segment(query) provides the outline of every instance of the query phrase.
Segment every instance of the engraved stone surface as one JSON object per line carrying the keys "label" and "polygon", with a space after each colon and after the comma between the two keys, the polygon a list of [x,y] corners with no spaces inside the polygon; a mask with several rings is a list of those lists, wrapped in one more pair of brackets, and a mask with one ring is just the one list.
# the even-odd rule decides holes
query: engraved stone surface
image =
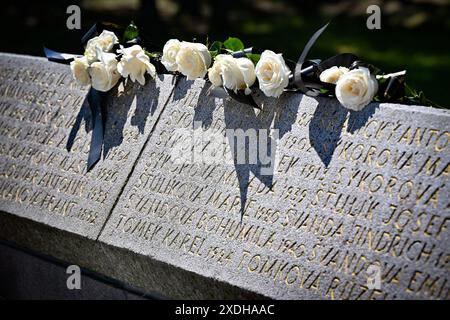
{"label": "engraved stone surface", "polygon": [[[150,81],[143,87],[130,83],[117,89],[109,95],[107,105],[109,111],[105,126],[105,140],[103,157],[92,171],[86,173],[86,165],[91,139],[91,115],[86,100],[87,88],[81,88],[74,83],[68,66],[50,62],[45,59],[0,53],[0,210],[91,238],[96,239],[121,191],[144,144],[174,87],[172,76],[161,76],[155,81]],[[65,150],[69,135],[77,135],[71,152]]]}
{"label": "engraved stone surface", "polygon": [[[286,93],[279,99],[255,97],[264,110],[258,111],[229,99],[214,98],[204,80],[191,81],[181,78],[175,87],[173,76],[162,76],[143,87],[129,83],[114,90],[108,97],[104,157],[91,172],[86,173],[86,163],[91,137],[91,115],[85,100],[87,89],[75,86],[68,67],[41,59],[0,53],[0,238],[13,241],[146,289],[155,290],[168,297],[189,298],[266,296],[272,298],[299,299],[370,299],[421,298],[450,299],[450,203],[448,178],[450,171],[450,111],[423,107],[373,103],[361,112],[349,112],[333,100]],[[71,153],[65,149],[68,137],[77,134]]]}
{"label": "engraved stone surface", "polygon": [[[257,101],[264,105],[261,113],[231,100],[215,98],[208,95],[209,85],[202,80],[188,81],[182,79],[178,84],[103,231],[98,240],[213,279],[221,281],[273,298],[298,299],[366,299],[425,298],[448,299],[450,282],[450,221],[449,176],[450,170],[450,115],[448,111],[422,107],[372,103],[363,112],[350,113],[331,99],[309,97],[298,94],[284,94],[279,100],[257,97]],[[238,159],[242,152],[247,162]],[[256,161],[249,159],[258,153]]]}

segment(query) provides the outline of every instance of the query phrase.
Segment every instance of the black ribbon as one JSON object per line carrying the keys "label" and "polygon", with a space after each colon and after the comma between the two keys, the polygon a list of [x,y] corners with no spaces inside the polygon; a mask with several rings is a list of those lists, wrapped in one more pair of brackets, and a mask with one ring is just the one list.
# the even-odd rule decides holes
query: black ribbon
{"label": "black ribbon", "polygon": [[380,84],[379,88],[378,93],[381,97],[380,98],[384,101],[390,102],[402,100],[405,96],[405,73],[401,74],[398,74],[387,77],[385,81]]}
{"label": "black ribbon", "polygon": [[50,61],[66,64],[68,64],[72,61],[77,57],[81,57],[80,55],[70,54],[58,52],[45,47],[43,47],[46,58]]}
{"label": "black ribbon", "polygon": [[304,62],[305,64],[306,57],[312,47],[316,41],[322,33],[328,27],[329,23],[327,23],[313,34],[313,35],[309,40],[303,50],[297,62],[294,73],[293,79],[293,83],[302,93],[313,95],[317,93],[309,91],[305,84],[302,77],[305,72],[304,69],[302,73]]}
{"label": "black ribbon", "polygon": [[313,36],[309,39],[300,56],[294,68],[295,68],[294,75],[290,78],[291,82],[290,86],[295,88],[305,94],[312,96],[317,96],[321,94],[321,90],[325,89],[329,92],[334,91],[335,85],[333,84],[325,83],[320,81],[320,73],[329,68],[336,66],[341,66],[350,68],[354,62],[359,59],[356,55],[349,53],[344,53],[336,55],[323,61],[319,60],[307,60],[306,58],[312,47],[323,32],[324,32],[330,23],[327,23],[313,34]]}
{"label": "black ribbon", "polygon": [[103,146],[104,134],[104,118],[105,120],[104,114],[106,110],[104,107],[104,99],[102,99],[103,93],[91,88],[88,94],[88,101],[91,113],[92,119],[92,133],[91,142],[87,165],[87,169],[88,173],[94,166],[100,160]]}

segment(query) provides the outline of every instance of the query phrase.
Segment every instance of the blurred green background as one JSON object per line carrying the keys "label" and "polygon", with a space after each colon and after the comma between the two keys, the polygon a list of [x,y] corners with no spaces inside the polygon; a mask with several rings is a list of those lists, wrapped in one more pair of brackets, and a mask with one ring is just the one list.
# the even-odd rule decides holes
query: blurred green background
{"label": "blurred green background", "polygon": [[[134,20],[146,37],[161,48],[168,38],[177,38],[189,41],[195,38],[199,41],[205,41],[208,35],[210,41],[223,40],[230,36],[240,37],[245,45],[282,52],[289,59],[296,60],[312,33],[328,21],[332,22],[310,53],[309,58],[326,58],[340,52],[351,52],[376,65],[387,73],[407,69],[407,83],[418,89],[424,91],[428,98],[445,107],[450,107],[450,61],[449,56],[450,0],[415,0],[363,1],[273,0],[217,1],[197,0],[184,1],[166,0],[70,0],[50,1],[2,0],[1,23],[2,39],[0,51],[43,56],[42,45],[55,50],[73,53],[82,53],[80,38],[96,21],[108,21],[124,24]],[[66,7],[74,3],[81,7],[82,30],[67,30],[66,25]],[[367,15],[366,10],[371,3],[381,6],[381,30],[369,30],[366,26]]]}

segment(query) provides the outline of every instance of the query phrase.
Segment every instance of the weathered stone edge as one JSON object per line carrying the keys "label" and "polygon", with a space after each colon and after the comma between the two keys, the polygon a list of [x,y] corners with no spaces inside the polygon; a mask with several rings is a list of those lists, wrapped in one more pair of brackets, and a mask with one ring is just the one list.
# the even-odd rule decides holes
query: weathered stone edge
{"label": "weathered stone edge", "polygon": [[49,226],[26,218],[20,217],[4,212],[0,212],[0,239],[7,241],[38,252],[71,263],[129,284],[148,292],[157,292],[169,299],[269,299],[263,295],[240,288],[224,282],[202,276],[197,274],[125,249],[113,246],[66,231],[54,228]]}

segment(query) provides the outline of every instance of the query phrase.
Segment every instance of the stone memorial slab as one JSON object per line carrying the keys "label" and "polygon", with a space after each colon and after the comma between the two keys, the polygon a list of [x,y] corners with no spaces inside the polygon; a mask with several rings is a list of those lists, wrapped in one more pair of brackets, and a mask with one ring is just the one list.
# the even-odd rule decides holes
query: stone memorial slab
{"label": "stone memorial slab", "polygon": [[443,110],[414,106],[372,103],[361,112],[349,112],[334,101],[324,98],[313,98],[298,94],[285,94],[279,99],[256,97],[257,102],[264,106],[261,112],[231,100],[212,97],[209,93],[210,87],[203,80],[189,81],[181,79],[178,84],[100,236],[100,241],[194,273],[208,279],[218,280],[271,298],[284,299],[449,299],[450,275],[450,199],[449,194],[450,152],[450,112]]}
{"label": "stone memorial slab", "polygon": [[[113,90],[108,96],[107,107],[109,111],[105,126],[105,136],[103,157],[92,171],[86,173],[86,165],[91,139],[91,114],[86,100],[87,88],[81,88],[74,83],[69,66],[49,62],[45,59],[0,53],[0,210],[91,238],[97,238],[143,146],[174,88],[172,76],[161,76],[155,81],[150,81],[143,87],[130,83]],[[66,144],[70,135],[75,138],[71,152],[66,151]]]}

